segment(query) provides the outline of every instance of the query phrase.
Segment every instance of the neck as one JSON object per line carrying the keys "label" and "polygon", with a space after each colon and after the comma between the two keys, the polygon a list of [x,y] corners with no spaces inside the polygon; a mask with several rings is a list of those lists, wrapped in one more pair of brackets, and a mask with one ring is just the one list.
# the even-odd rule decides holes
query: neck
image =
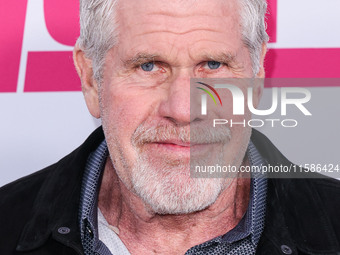
{"label": "neck", "polygon": [[166,254],[184,254],[186,250],[194,246],[224,234],[236,226],[246,212],[249,203],[250,183],[250,178],[237,178],[233,179],[231,184],[221,193],[215,203],[201,211],[183,215],[160,215],[151,212],[139,197],[126,188],[126,186],[121,182],[112,166],[111,160],[107,159],[100,190],[98,203],[99,207],[109,224],[119,228],[119,236],[131,253],[132,254],[153,254],[157,253]]}

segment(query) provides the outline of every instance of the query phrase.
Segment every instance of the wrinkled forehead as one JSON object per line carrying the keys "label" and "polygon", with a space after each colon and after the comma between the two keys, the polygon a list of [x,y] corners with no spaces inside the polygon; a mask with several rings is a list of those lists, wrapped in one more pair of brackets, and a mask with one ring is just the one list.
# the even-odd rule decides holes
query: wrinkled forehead
{"label": "wrinkled forehead", "polygon": [[[177,27],[179,33],[183,32],[191,26],[196,25],[205,25],[208,27],[227,27],[231,30],[230,23],[232,23],[234,27],[232,29],[240,29],[239,7],[238,0],[172,0],[168,1],[162,0],[122,0],[118,2],[117,11],[117,19],[118,27],[129,27],[137,25],[141,25],[151,23],[155,25],[159,24],[164,31],[169,28],[176,29],[176,24],[181,27]],[[121,33],[125,31],[124,30],[119,32]]]}

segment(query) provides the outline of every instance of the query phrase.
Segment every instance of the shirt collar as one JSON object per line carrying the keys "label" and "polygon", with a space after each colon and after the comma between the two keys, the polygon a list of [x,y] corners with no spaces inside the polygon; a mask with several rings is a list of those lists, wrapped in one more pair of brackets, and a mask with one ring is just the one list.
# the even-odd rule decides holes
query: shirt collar
{"label": "shirt collar", "polygon": [[88,158],[84,173],[82,186],[81,191],[81,196],[79,212],[81,239],[83,246],[85,254],[92,254],[96,250],[100,254],[111,254],[106,246],[99,240],[98,229],[97,213],[98,203],[98,194],[102,176],[103,171],[108,154],[108,151],[106,142],[105,140],[98,146],[97,150],[90,154]]}
{"label": "shirt collar", "polygon": [[249,236],[251,239],[251,241],[256,247],[258,243],[264,228],[265,220],[266,202],[267,180],[261,172],[261,168],[265,163],[265,162],[252,142],[251,140],[248,145],[247,154],[250,162],[250,166],[256,166],[258,171],[252,174],[251,184],[250,191],[250,198],[247,211],[239,223],[231,230],[224,235],[216,238],[213,241],[231,243],[239,241]]}

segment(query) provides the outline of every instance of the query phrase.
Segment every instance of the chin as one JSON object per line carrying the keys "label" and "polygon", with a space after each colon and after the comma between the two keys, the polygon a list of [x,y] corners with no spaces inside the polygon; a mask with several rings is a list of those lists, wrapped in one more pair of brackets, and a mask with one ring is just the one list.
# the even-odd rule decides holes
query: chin
{"label": "chin", "polygon": [[189,164],[185,164],[185,166],[160,166],[157,163],[157,167],[150,164],[150,161],[144,160],[138,160],[132,172],[132,187],[135,194],[142,199],[149,211],[156,214],[187,214],[203,210],[213,204],[217,199],[220,194],[225,188],[227,179],[205,178],[190,178],[190,168]]}

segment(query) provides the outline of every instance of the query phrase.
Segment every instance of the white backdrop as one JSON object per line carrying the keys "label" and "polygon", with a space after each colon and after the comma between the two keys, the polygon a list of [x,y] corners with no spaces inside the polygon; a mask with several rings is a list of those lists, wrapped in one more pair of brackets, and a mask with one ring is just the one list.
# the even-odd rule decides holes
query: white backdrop
{"label": "white backdrop", "polygon": [[[70,52],[72,47],[59,42],[52,37],[46,26],[44,12],[44,0],[27,0],[27,5],[23,37],[20,56],[20,64],[18,68],[18,78],[14,91],[4,89],[7,84],[1,79],[0,88],[0,111],[1,115],[0,134],[0,186],[54,163],[81,144],[84,140],[101,122],[91,117],[87,110],[80,91],[67,91],[62,89],[51,91],[29,87],[31,75],[28,71],[29,62],[28,58],[29,54],[37,52]],[[312,99],[308,107],[314,116],[302,119],[297,128],[261,128],[289,159],[299,164],[311,163],[334,164],[340,164],[340,134],[340,122],[339,118],[340,108],[339,98],[340,94],[340,83],[338,86],[310,88]],[[332,58],[333,63],[337,63],[337,72],[333,64],[331,68],[324,68],[325,62],[313,63],[315,70],[311,70],[301,63],[300,67],[307,75],[323,68],[332,72],[331,76],[340,78],[340,31],[340,0],[280,0],[271,2],[277,2],[277,36],[275,41],[269,44],[270,49],[300,49],[305,48],[322,49],[326,52],[327,48],[335,49],[326,60]],[[290,62],[281,61],[281,66],[276,66],[277,70],[289,70]],[[2,50],[7,45],[4,40],[11,40],[5,33],[0,36]],[[7,5],[6,0],[0,0],[0,8]],[[282,77],[283,73],[277,72],[271,77]],[[0,76],[6,75],[5,71],[0,72]],[[6,56],[6,62],[12,60]],[[47,83],[41,77],[41,83]],[[328,73],[322,77],[330,77]],[[1,22],[5,22],[1,17]]]}

